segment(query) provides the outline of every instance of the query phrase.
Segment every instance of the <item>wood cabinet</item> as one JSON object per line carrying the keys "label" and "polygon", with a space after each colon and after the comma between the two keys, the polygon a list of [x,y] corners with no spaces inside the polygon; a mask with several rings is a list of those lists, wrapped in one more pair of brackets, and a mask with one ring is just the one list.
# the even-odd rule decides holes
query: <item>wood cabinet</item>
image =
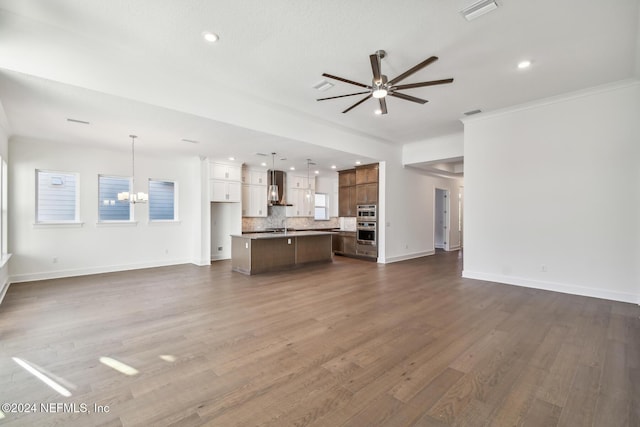
{"label": "wood cabinet", "polygon": [[332,248],[333,252],[337,254],[355,256],[356,254],[356,232],[347,232],[341,231],[333,234],[332,239]]}
{"label": "wood cabinet", "polygon": [[344,187],[339,187],[339,217],[356,217],[356,210],[357,202],[356,197],[357,195],[356,186],[348,186]]}
{"label": "wood cabinet", "polygon": [[359,166],[352,170],[342,171],[339,172],[339,216],[344,217],[355,217],[357,205],[364,204],[378,204],[378,192],[379,188],[378,179],[378,164],[367,165]]}
{"label": "wood cabinet", "polygon": [[368,183],[366,184],[360,184],[356,186],[356,205],[369,204],[377,204],[378,200],[378,183]]}
{"label": "wood cabinet", "polygon": [[357,166],[355,170],[355,175],[356,185],[366,184],[373,183],[378,183],[378,164],[369,165]]}

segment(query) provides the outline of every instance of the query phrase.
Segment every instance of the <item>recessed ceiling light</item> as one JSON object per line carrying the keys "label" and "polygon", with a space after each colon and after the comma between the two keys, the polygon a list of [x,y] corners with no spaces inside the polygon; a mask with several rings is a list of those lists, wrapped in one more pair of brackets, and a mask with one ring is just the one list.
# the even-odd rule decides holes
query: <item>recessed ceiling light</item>
{"label": "recessed ceiling light", "polygon": [[205,41],[212,43],[214,43],[218,41],[219,40],[219,36],[213,32],[205,31],[202,33],[202,35]]}
{"label": "recessed ceiling light", "polygon": [[289,169],[292,171],[296,170],[295,169],[295,167],[291,166]]}
{"label": "recessed ceiling light", "polygon": [[235,159],[235,157],[230,157],[228,158],[230,161],[234,161]]}
{"label": "recessed ceiling light", "polygon": [[525,69],[530,67],[531,65],[531,61],[527,60],[525,60],[518,63],[518,68],[521,69]]}
{"label": "recessed ceiling light", "polygon": [[361,163],[362,162],[358,160],[354,163],[357,165],[360,165]]}
{"label": "recessed ceiling light", "polygon": [[332,169],[336,169],[336,165],[332,165],[331,168]]}
{"label": "recessed ceiling light", "polygon": [[262,162],[261,165],[262,166],[264,167],[267,166],[266,162]]}
{"label": "recessed ceiling light", "polygon": [[319,174],[320,173],[317,169],[315,172],[315,174]]}
{"label": "recessed ceiling light", "polygon": [[377,115],[381,115],[382,113],[381,109],[377,109],[373,112]]}

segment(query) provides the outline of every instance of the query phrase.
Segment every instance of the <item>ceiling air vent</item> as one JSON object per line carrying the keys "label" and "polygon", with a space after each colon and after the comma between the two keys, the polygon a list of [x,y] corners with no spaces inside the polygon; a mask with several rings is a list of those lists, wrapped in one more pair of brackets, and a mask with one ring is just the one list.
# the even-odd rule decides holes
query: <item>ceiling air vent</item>
{"label": "ceiling air vent", "polygon": [[482,111],[480,109],[477,109],[469,111],[462,113],[466,116],[469,116],[481,113]]}
{"label": "ceiling air vent", "polygon": [[481,0],[477,1],[474,1],[460,11],[461,13],[467,21],[471,21],[481,16],[498,8],[498,3],[494,0]]}
{"label": "ceiling air vent", "polygon": [[318,90],[321,91],[325,91],[329,89],[334,86],[333,84],[328,81],[324,79],[312,86],[313,88]]}

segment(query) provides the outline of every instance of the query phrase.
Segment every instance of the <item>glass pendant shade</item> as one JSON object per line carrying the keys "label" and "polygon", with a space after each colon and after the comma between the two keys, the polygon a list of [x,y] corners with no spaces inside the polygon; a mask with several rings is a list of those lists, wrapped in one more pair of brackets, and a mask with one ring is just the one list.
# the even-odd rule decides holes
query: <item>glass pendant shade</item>
{"label": "glass pendant shade", "polygon": [[268,186],[268,200],[271,202],[278,202],[278,186],[274,184]]}

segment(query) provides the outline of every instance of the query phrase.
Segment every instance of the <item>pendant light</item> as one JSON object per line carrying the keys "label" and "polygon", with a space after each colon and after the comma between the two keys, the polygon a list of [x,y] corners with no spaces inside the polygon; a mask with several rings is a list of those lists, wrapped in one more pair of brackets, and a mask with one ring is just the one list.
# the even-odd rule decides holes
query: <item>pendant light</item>
{"label": "pendant light", "polygon": [[276,153],[272,151],[272,160],[271,179],[271,183],[268,188],[268,201],[272,203],[276,203],[279,201],[278,190],[278,185],[276,184],[275,163],[275,157]]}
{"label": "pendant light", "polygon": [[307,167],[308,177],[307,175],[308,181],[307,180],[308,186],[305,193],[306,199],[310,202],[314,197],[314,192],[311,184],[310,173],[310,165],[315,165],[315,163],[311,162],[311,159],[307,159]]}
{"label": "pendant light", "polygon": [[[134,193],[136,192],[121,192],[117,194],[118,201],[124,202],[128,202],[132,204],[141,203],[146,203],[148,200],[148,194],[142,192]],[[138,137],[135,135],[128,135],[132,140],[132,186],[131,184],[132,191],[135,187],[135,139]]]}

